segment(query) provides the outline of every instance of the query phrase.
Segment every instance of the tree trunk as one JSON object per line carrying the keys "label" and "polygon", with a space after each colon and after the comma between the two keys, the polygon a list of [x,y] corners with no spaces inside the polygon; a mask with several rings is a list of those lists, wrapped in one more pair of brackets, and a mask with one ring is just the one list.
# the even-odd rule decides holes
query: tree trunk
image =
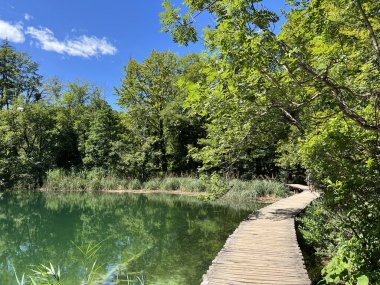
{"label": "tree trunk", "polygon": [[168,164],[166,148],[166,143],[164,135],[164,128],[162,119],[160,119],[159,126],[159,138],[160,142],[159,144],[161,155],[160,164],[161,162],[161,170],[163,174],[167,173],[168,168]]}

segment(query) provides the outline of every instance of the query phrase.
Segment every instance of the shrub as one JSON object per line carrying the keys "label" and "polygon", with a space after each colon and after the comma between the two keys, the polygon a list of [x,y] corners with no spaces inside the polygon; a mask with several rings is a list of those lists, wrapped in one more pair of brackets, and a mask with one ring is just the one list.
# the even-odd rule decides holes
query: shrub
{"label": "shrub", "polygon": [[226,180],[218,174],[215,172],[210,175],[211,176],[203,175],[199,178],[203,183],[205,186],[207,193],[207,195],[202,197],[203,199],[208,200],[214,200],[218,199],[228,192],[230,188]]}
{"label": "shrub", "polygon": [[[380,268],[379,264],[380,256],[380,241],[379,236],[380,222],[380,206],[378,192],[368,186],[366,196],[361,197],[352,192],[346,195],[344,202],[338,207],[335,206],[337,202],[330,200],[337,191],[341,193],[345,190],[343,186],[332,186],[330,190],[326,191],[324,198],[319,202],[308,208],[306,212],[298,219],[300,223],[300,232],[307,244],[311,246],[316,250],[316,254],[321,258],[329,261],[322,271],[322,280],[327,284],[380,284]],[[354,208],[348,208],[347,205],[355,204]],[[346,231],[340,231],[343,227]],[[364,283],[365,279],[369,282]]]}

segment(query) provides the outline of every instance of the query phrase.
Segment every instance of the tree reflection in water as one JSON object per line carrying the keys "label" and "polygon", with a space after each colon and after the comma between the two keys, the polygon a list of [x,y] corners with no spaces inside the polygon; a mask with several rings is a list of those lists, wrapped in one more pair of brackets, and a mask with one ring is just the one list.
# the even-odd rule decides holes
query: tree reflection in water
{"label": "tree reflection in water", "polygon": [[[233,209],[225,205],[207,204],[188,197],[178,197],[159,195],[97,194],[91,193],[26,193],[21,194],[6,194],[0,201],[0,284],[16,284],[12,265],[19,272],[31,273],[31,265],[47,264],[51,263],[61,268],[62,284],[79,284],[85,277],[89,265],[95,258],[102,275],[110,277],[117,272],[124,274],[136,274],[145,279],[145,284],[173,284],[190,285],[199,284],[202,275],[223,245],[228,236],[245,217],[255,208],[254,204],[244,209]],[[89,245],[102,244],[91,258],[87,258],[77,249]]]}

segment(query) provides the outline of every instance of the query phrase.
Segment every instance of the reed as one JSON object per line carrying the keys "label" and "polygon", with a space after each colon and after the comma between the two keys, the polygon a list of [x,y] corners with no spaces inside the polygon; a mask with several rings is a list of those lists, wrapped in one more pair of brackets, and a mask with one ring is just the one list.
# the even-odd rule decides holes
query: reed
{"label": "reed", "polygon": [[[183,177],[168,176],[163,178],[159,177],[153,178],[145,182],[132,178],[123,178],[112,172],[99,169],[95,169],[90,171],[83,171],[77,172],[73,171],[53,170],[48,172],[47,177],[43,186],[43,190],[56,191],[101,191],[122,189],[129,190],[160,190],[173,191],[214,193],[216,191],[221,194],[216,198],[221,198],[225,200],[234,200],[242,202],[248,202],[256,200],[259,197],[270,196],[283,197],[287,195],[287,188],[281,183],[274,180],[253,180],[245,181],[236,179],[230,180],[225,180],[216,176],[205,177],[198,178],[189,176]],[[220,185],[218,184],[223,184],[223,188],[219,192]],[[216,183],[220,180],[222,183]]]}
{"label": "reed", "polygon": [[288,192],[285,186],[281,183],[277,181],[273,180],[256,180],[244,181],[235,179],[228,182],[230,190],[225,194],[223,198],[232,200],[243,201],[247,202],[256,200],[258,197],[273,196],[279,197],[283,197],[287,196]]}

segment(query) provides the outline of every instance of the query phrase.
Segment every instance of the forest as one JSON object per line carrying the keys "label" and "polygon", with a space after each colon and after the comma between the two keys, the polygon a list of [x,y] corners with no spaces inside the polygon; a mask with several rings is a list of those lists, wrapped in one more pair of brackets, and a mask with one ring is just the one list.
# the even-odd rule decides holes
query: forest
{"label": "forest", "polygon": [[[324,195],[299,218],[299,230],[304,240],[316,253],[321,262],[320,284],[380,284],[380,8],[380,2],[371,0],[301,0],[287,1],[288,9],[279,15],[265,8],[259,0],[184,0],[188,9],[182,10],[165,0],[163,6],[165,10],[161,15],[162,31],[170,34],[175,42],[186,45],[202,40],[206,52],[181,57],[169,51],[163,52],[154,51],[142,63],[131,58],[120,77],[122,83],[114,88],[121,112],[114,110],[104,98],[101,89],[86,82],[62,82],[56,78],[43,78],[39,73],[39,66],[29,55],[17,50],[5,40],[0,47],[0,190],[41,188],[54,175],[89,175],[94,172],[145,182],[160,177],[206,177],[215,184],[212,191],[216,199],[226,192],[225,185],[215,180],[271,178],[281,181],[309,182]],[[208,13],[215,20],[200,33],[194,24],[201,13]],[[277,22],[284,20],[280,30]]]}

